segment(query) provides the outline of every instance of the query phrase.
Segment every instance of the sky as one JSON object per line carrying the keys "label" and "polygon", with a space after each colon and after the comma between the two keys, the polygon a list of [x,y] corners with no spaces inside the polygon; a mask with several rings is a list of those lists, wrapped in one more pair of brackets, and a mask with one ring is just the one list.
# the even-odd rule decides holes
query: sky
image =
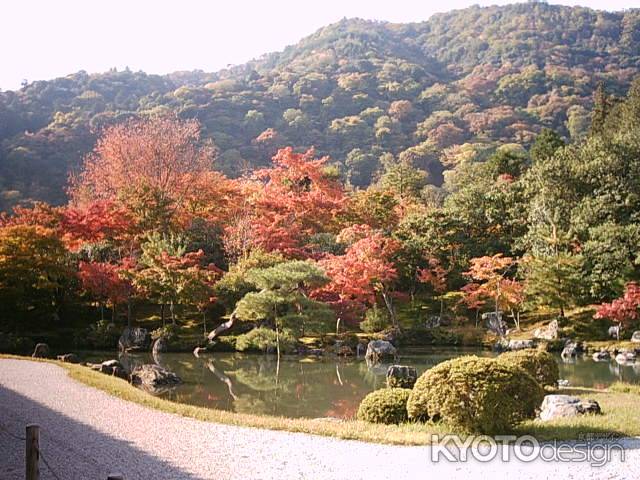
{"label": "sky", "polygon": [[[90,73],[106,71],[112,67],[161,74],[181,70],[215,71],[232,64],[240,64],[266,53],[280,50],[321,27],[345,17],[355,17],[396,22],[413,22],[426,20],[434,13],[467,7],[474,4],[485,5],[515,3],[510,1],[454,0],[441,1],[421,0],[179,0],[1,0],[0,15],[3,19],[0,35],[0,90],[18,89],[23,81],[45,80],[84,70]],[[582,0],[578,1],[549,1],[556,4],[577,5],[612,11],[637,6],[637,0]]]}

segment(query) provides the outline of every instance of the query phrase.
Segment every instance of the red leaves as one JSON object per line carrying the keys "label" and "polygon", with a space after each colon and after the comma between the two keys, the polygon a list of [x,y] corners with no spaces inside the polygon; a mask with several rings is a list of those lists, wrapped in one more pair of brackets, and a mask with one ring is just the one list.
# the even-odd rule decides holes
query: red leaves
{"label": "red leaves", "polygon": [[303,154],[296,153],[289,147],[281,150],[273,157],[273,167],[256,171],[253,178],[261,183],[253,187],[254,193],[251,199],[252,244],[268,251],[279,251],[289,257],[302,258],[309,256],[302,242],[305,236],[324,231],[331,230],[336,222],[336,216],[342,211],[345,201],[344,191],[340,183],[325,172],[327,158],[315,159],[313,149]]}
{"label": "red leaves", "polygon": [[71,179],[70,196],[77,202],[96,200],[114,200],[137,188],[147,188],[153,191],[161,192],[170,200],[179,203],[185,197],[192,187],[191,174],[203,173],[212,169],[214,152],[211,146],[200,147],[200,128],[198,122],[194,120],[183,121],[174,116],[166,116],[143,120],[131,120],[108,128],[98,141],[93,153],[86,157],[83,172],[77,177]]}
{"label": "red leaves", "polygon": [[110,201],[95,201],[81,208],[70,207],[63,211],[60,223],[63,238],[68,247],[72,250],[77,249],[83,243],[94,243],[109,239],[119,239],[132,230],[132,220],[127,210]]}
{"label": "red leaves", "polygon": [[419,269],[418,272],[418,279],[420,282],[429,284],[433,287],[434,291],[440,294],[445,293],[447,289],[447,270],[444,269],[437,258],[429,258],[429,268]]}
{"label": "red leaves", "polygon": [[[79,264],[78,276],[81,281],[83,288],[100,302],[108,302],[114,306],[124,302],[128,299],[131,294],[132,288],[131,283],[122,275],[126,268],[124,265],[116,265],[108,263],[96,262],[81,262]],[[131,264],[128,259],[126,265]]]}
{"label": "red leaves", "polygon": [[339,238],[351,237],[355,230],[362,235],[348,248],[343,256],[330,255],[319,262],[331,280],[326,286],[313,292],[314,297],[332,304],[341,315],[346,316],[360,314],[366,307],[375,303],[376,293],[387,287],[397,279],[397,272],[392,261],[392,256],[397,252],[398,244],[393,240],[386,237],[379,232],[371,231],[370,227],[364,226],[355,226],[342,232]]}
{"label": "red leaves", "polygon": [[634,282],[630,282],[626,284],[623,296],[608,303],[604,303],[598,306],[594,318],[599,319],[608,319],[621,324],[629,324],[638,319],[638,309],[640,306],[640,286]]}

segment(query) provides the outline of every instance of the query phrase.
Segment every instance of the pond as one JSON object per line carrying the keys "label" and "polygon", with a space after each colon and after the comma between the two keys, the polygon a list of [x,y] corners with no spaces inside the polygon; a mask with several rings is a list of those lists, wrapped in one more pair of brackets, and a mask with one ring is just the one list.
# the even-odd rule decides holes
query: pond
{"label": "pond", "polygon": [[[186,383],[160,396],[173,401],[211,408],[223,409],[240,413],[263,414],[292,417],[330,417],[349,418],[354,416],[363,397],[372,390],[384,387],[388,363],[369,368],[363,359],[337,359],[333,357],[312,357],[284,356],[281,360],[278,376],[275,356],[233,353],[215,353],[198,358],[188,353],[165,353],[157,359],[161,365],[179,375]],[[560,377],[569,381],[570,385],[603,388],[618,380],[640,384],[640,362],[630,366],[620,366],[615,361],[595,362],[589,357],[579,358],[565,364],[558,354],[557,359],[560,366]],[[413,366],[421,373],[439,362],[465,354],[493,357],[493,352],[479,350],[442,348],[433,348],[414,351],[405,351],[397,363]],[[154,363],[150,355],[127,355],[120,357],[120,361],[129,368],[141,363]],[[92,360],[105,360],[106,356],[94,354]]]}

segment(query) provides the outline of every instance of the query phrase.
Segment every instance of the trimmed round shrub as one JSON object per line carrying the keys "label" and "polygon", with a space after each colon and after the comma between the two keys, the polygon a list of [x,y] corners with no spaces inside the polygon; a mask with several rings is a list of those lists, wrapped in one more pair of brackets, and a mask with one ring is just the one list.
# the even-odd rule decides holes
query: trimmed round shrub
{"label": "trimmed round shrub", "polygon": [[373,423],[394,424],[398,424],[407,421],[407,401],[409,397],[410,390],[402,388],[384,388],[373,392],[369,394],[362,400],[357,413],[357,419]]}
{"label": "trimmed round shrub", "polygon": [[409,418],[415,420],[440,420],[459,430],[472,433],[501,434],[511,431],[516,424],[526,419],[533,418],[544,397],[544,390],[536,380],[520,367],[493,359],[473,356],[466,356],[441,363],[424,373],[417,381],[410,395],[407,406]]}
{"label": "trimmed round shrub", "polygon": [[559,368],[557,363],[552,354],[545,351],[529,349],[502,353],[497,359],[501,362],[516,365],[525,370],[543,386],[556,387],[559,379]]}

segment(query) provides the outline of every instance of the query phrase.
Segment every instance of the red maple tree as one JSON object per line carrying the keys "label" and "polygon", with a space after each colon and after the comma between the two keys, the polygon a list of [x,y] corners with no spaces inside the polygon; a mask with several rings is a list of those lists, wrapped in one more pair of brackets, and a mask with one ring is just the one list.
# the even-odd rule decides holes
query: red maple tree
{"label": "red maple tree", "polygon": [[393,309],[391,287],[398,275],[392,259],[399,247],[396,241],[387,237],[365,225],[347,228],[338,236],[339,240],[353,239],[353,243],[347,248],[344,255],[328,255],[319,262],[331,280],[328,284],[312,293],[313,297],[331,304],[337,312],[339,317],[347,320],[352,320],[363,314],[366,308],[375,304],[377,295],[381,295],[390,313],[395,325],[395,313]]}
{"label": "red maple tree", "polygon": [[604,303],[597,306],[596,312],[593,318],[600,319],[608,319],[618,324],[619,327],[625,326],[629,326],[638,319],[638,310],[640,307],[640,286],[634,282],[630,282],[626,284],[623,295],[609,303]]}
{"label": "red maple tree", "polygon": [[78,268],[78,276],[81,282],[83,289],[96,299],[100,305],[102,319],[104,319],[104,305],[111,306],[113,319],[115,319],[117,306],[127,301],[132,293],[132,285],[125,277],[124,272],[127,267],[124,265],[119,265],[103,262],[86,262],[80,261]]}

